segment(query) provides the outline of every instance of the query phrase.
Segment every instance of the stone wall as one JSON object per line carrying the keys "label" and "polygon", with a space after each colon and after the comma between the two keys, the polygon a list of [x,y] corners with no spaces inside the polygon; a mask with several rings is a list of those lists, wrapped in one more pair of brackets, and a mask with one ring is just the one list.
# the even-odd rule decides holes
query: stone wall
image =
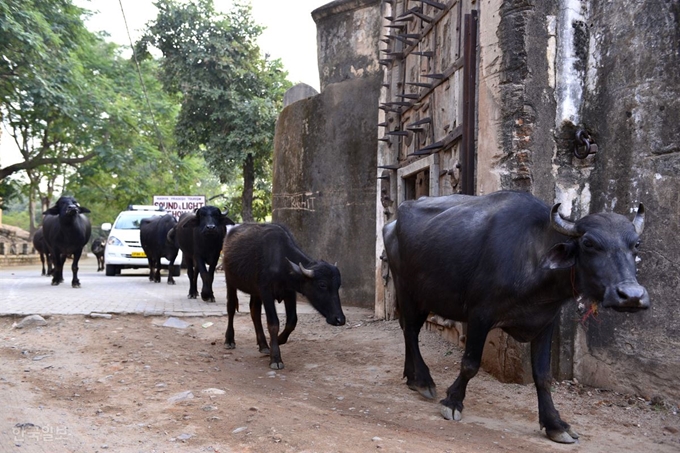
{"label": "stone wall", "polygon": [[357,78],[371,77],[380,72],[378,46],[381,20],[380,11],[380,0],[336,0],[313,11],[312,15],[317,27],[318,60],[321,92],[330,84]]}
{"label": "stone wall", "polygon": [[[553,372],[558,379],[575,377],[583,383],[651,397],[657,395],[678,404],[680,390],[674,382],[680,371],[678,314],[673,305],[680,282],[680,243],[675,237],[680,221],[680,128],[676,125],[680,112],[680,7],[677,2],[640,1],[635,4],[584,0],[537,1],[521,0],[491,0],[480,3],[480,42],[478,154],[477,193],[503,189],[527,190],[549,203],[562,202],[563,215],[578,218],[591,212],[612,211],[632,216],[639,202],[646,204],[647,218],[639,267],[639,281],[649,289],[653,309],[631,315],[602,310],[596,319],[581,321],[573,306],[564,306],[554,344]],[[529,369],[528,348],[501,337],[490,340],[501,348],[490,348],[485,355],[487,369],[496,367],[501,379],[525,380]],[[582,160],[573,155],[574,134],[578,127],[587,131],[598,145],[598,153]]]}
{"label": "stone wall", "polygon": [[275,138],[273,189],[273,221],[283,223],[290,228],[303,250],[313,257],[337,264],[342,276],[341,299],[344,304],[372,308],[375,295],[374,272],[376,179],[378,102],[382,73],[377,63],[379,31],[379,0],[374,0],[334,1],[312,13],[317,26],[322,93],[318,95],[294,102],[283,110],[278,119]]}
{"label": "stone wall", "polygon": [[680,223],[680,98],[680,3],[643,0],[636,2],[586,2],[584,10],[582,55],[586,55],[582,119],[600,147],[589,182],[591,211],[612,210],[630,215],[639,202],[645,203],[647,216],[641,247],[638,278],[650,293],[652,308],[643,314],[602,314],[600,322],[590,323],[587,329],[579,328],[574,373],[586,382],[622,390],[632,389],[647,397],[658,395],[680,401],[680,387],[676,384],[680,371],[680,319],[676,304],[680,278],[680,242],[677,238]]}

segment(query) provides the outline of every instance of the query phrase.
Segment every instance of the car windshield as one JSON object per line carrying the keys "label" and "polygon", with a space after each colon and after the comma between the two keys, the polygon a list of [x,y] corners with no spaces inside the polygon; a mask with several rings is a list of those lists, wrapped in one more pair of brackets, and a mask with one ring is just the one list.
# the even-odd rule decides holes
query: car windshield
{"label": "car windshield", "polygon": [[138,212],[140,213],[129,214],[119,217],[114,226],[115,229],[139,229],[140,227],[141,220],[147,218],[154,216],[154,214],[147,212]]}

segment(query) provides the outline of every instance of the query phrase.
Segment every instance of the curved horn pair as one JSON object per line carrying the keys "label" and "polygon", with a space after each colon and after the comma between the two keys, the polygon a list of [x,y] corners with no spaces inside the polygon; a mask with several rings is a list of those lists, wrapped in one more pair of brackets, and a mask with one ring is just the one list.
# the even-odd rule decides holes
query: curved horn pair
{"label": "curved horn pair", "polygon": [[[551,210],[551,226],[557,231],[571,237],[577,237],[582,236],[576,230],[575,223],[562,218],[558,211],[560,203],[556,203]],[[641,235],[644,229],[645,215],[645,210],[644,205],[640,203],[635,217],[633,221],[632,221],[636,234]]]}
{"label": "curved horn pair", "polygon": [[315,277],[314,276],[314,271],[309,269],[307,269],[300,263],[296,265],[296,264],[287,258],[286,259],[289,263],[291,267],[296,273],[300,273],[306,277],[311,278]]}
{"label": "curved horn pair", "polygon": [[551,224],[554,229],[559,232],[570,237],[579,237],[582,235],[576,231],[575,223],[572,222],[561,217],[558,211],[561,203],[556,203],[551,210]]}
{"label": "curved horn pair", "polygon": [[312,270],[307,269],[300,263],[299,262],[299,267],[303,275],[309,278],[313,278],[314,276],[314,271]]}

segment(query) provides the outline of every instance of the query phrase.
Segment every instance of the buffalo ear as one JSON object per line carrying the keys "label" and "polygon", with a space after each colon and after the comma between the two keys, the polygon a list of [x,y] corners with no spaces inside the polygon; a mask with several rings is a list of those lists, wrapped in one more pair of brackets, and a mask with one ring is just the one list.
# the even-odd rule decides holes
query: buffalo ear
{"label": "buffalo ear", "polygon": [[58,215],[60,214],[58,206],[54,206],[50,208],[43,212],[43,215]]}
{"label": "buffalo ear", "polygon": [[575,263],[575,254],[576,248],[574,244],[566,243],[559,243],[554,246],[545,254],[540,263],[540,267],[544,269],[549,269],[553,270],[558,269],[564,269],[572,267]]}
{"label": "buffalo ear", "polygon": [[232,219],[229,218],[226,214],[222,214],[220,218],[220,224],[224,226],[231,225],[235,225],[235,224]]}
{"label": "buffalo ear", "polygon": [[91,213],[91,212],[88,208],[80,206],[77,208],[79,209],[79,213],[83,214],[87,213]]}

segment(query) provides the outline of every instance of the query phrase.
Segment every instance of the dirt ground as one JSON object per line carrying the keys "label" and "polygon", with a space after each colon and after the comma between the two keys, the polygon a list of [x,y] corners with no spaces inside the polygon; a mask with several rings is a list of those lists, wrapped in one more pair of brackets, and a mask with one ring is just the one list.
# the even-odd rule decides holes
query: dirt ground
{"label": "dirt ground", "polygon": [[[223,345],[226,317],[182,318],[192,324],[186,330],[162,326],[166,318],[129,315],[100,320],[77,316],[55,316],[47,319],[47,326],[13,329],[16,318],[0,318],[0,452],[364,452],[560,452],[680,452],[680,418],[676,408],[655,405],[640,398],[585,387],[571,383],[555,383],[554,398],[559,411],[582,437],[577,445],[561,445],[550,442],[539,429],[534,387],[500,383],[482,371],[469,385],[462,422],[445,421],[439,414],[439,405],[409,390],[402,379],[403,342],[398,322],[374,321],[368,311],[349,308],[347,326],[331,327],[320,315],[302,314],[295,332],[281,350],[286,369],[274,372],[268,368],[268,357],[259,354],[249,314],[236,315],[236,350],[226,350]],[[436,381],[440,398],[456,377],[461,352],[439,338],[435,332],[421,332],[422,351]]]}

